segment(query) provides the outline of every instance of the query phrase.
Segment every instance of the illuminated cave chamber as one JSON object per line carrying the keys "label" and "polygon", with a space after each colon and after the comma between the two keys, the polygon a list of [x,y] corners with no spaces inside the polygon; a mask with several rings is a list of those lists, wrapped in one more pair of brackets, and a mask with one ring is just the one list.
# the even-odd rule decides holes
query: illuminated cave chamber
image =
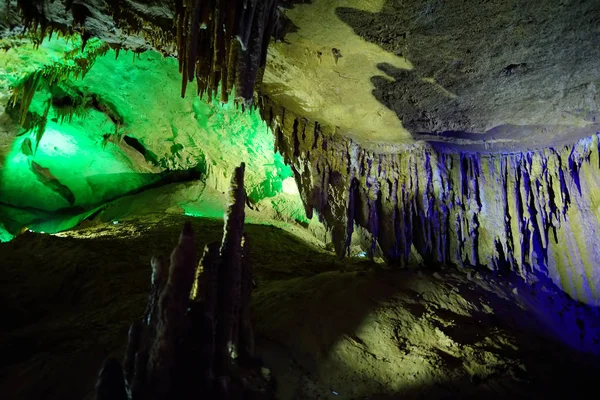
{"label": "illuminated cave chamber", "polygon": [[[100,219],[117,219],[129,214],[167,209],[171,212],[196,216],[221,217],[228,176],[235,164],[245,160],[249,168],[247,187],[249,202],[269,213],[278,214],[281,219],[306,221],[290,169],[274,151],[274,137],[256,111],[241,112],[231,101],[221,105],[218,99],[211,102],[193,95],[180,99],[181,82],[176,60],[167,58],[155,52],[136,54],[121,52],[120,57],[104,43],[94,40],[88,42],[84,51],[80,52],[81,40],[75,37],[70,40],[58,39],[45,40],[37,50],[28,40],[16,40],[7,56],[3,75],[14,88],[12,97],[5,93],[3,107],[9,107],[5,116],[10,122],[3,143],[0,189],[3,238],[8,239],[26,227],[32,230],[53,233],[72,227],[81,220],[100,213]],[[122,197],[142,192],[141,198],[129,201]],[[21,128],[18,123],[24,109]],[[82,71],[81,63],[90,66]]]}
{"label": "illuminated cave chamber", "polygon": [[[598,64],[588,53],[599,54],[592,37],[598,32],[586,15],[599,11],[596,1],[568,8],[562,17],[548,8],[535,17],[527,6],[519,9],[532,23],[526,26],[516,9],[506,10],[500,3],[490,6],[495,12],[478,13],[478,7],[388,1],[381,7],[370,5],[351,7],[336,1],[298,7],[288,14],[303,33],[289,40],[308,49],[310,56],[292,52],[292,45],[274,44],[264,82],[269,99],[262,112],[274,126],[279,148],[293,167],[307,210],[316,210],[327,219],[338,254],[348,251],[355,225],[370,232],[374,240],[366,250],[379,251],[389,262],[405,264],[416,254],[428,263],[443,263],[512,271],[531,281],[548,278],[579,301],[598,306],[600,295],[596,234],[600,228],[598,208]],[[477,33],[482,25],[495,33],[487,37]],[[341,49],[342,59],[325,52],[332,48]],[[303,83],[317,79],[310,92]],[[473,30],[465,31],[465,20]]]}
{"label": "illuminated cave chamber", "polygon": [[[52,249],[73,245],[64,274],[80,288],[81,276],[99,280],[98,289],[74,291],[99,309],[109,303],[112,282],[78,267],[90,253],[97,264],[104,256],[115,283],[133,269],[136,281],[147,278],[148,246],[168,252],[184,220],[191,221],[202,243],[218,240],[230,173],[242,161],[246,163],[247,231],[258,284],[252,297],[257,335],[268,342],[264,352],[282,386],[277,392],[284,398],[362,398],[376,395],[439,398],[584,396],[570,391],[591,384],[600,348],[600,274],[597,235],[600,230],[600,94],[599,1],[466,2],[377,0],[179,1],[69,2],[18,1],[28,32],[76,34],[42,41],[7,34],[2,43],[4,52],[0,145],[0,237],[10,261],[9,273],[24,281],[17,263],[33,269],[56,256]],[[253,222],[275,224],[298,234],[295,238]],[[110,310],[127,324],[140,316]],[[28,246],[36,246],[39,259],[25,260]],[[33,232],[64,232],[58,236],[38,235]],[[166,215],[158,224],[153,211]],[[121,241],[132,246],[122,255]],[[147,298],[139,284],[135,295]],[[8,301],[15,316],[21,310]]]}

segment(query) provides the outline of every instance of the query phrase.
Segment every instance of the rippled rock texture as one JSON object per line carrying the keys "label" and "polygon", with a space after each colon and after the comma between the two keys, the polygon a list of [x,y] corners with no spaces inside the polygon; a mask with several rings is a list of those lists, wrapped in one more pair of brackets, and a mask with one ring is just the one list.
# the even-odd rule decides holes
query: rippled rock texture
{"label": "rippled rock texture", "polygon": [[595,234],[600,228],[598,210],[599,180],[597,170],[600,166],[598,135],[579,140],[574,144],[528,151],[506,153],[480,151],[432,142],[404,147],[365,149],[353,141],[340,138],[332,131],[273,106],[264,106],[277,134],[277,146],[292,166],[309,218],[315,210],[331,230],[336,252],[341,256],[349,251],[355,226],[365,228],[373,238],[367,249],[373,256],[379,249],[388,262],[406,264],[415,251],[427,262],[450,263],[468,267],[485,266],[492,269],[509,269],[532,281],[548,277],[572,296],[587,303],[597,303],[600,277],[594,266],[599,257]]}

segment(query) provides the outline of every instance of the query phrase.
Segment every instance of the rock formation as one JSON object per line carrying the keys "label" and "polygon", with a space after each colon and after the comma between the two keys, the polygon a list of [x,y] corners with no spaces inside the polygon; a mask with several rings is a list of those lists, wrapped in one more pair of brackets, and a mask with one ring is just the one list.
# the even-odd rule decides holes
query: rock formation
{"label": "rock formation", "polygon": [[254,360],[253,335],[250,318],[250,296],[253,281],[247,241],[243,233],[245,199],[244,182],[244,166],[243,162],[233,176],[230,194],[231,202],[226,217],[225,230],[222,244],[214,243],[207,245],[199,267],[196,263],[196,246],[191,224],[187,222],[169,261],[158,258],[152,259],[152,285],[145,316],[130,327],[128,345],[122,368],[117,360],[110,358],[106,360],[99,374],[96,390],[98,400],[126,398],[141,399],[200,398],[223,399],[251,398],[264,399],[270,398],[270,386],[261,369]]}
{"label": "rock formation", "polygon": [[[390,263],[407,264],[412,254],[428,262],[513,271],[529,281],[549,278],[573,297],[589,304],[599,304],[600,290],[595,234],[600,228],[598,188],[598,91],[597,2],[566,1],[517,3],[495,2],[436,2],[366,1],[350,10],[342,0],[318,0],[308,6],[292,0],[300,9],[292,19],[301,33],[269,50],[270,66],[265,72],[265,85],[259,93],[261,114],[272,125],[278,148],[293,168],[309,218],[315,210],[331,231],[335,249],[340,256],[348,254],[356,225],[372,236],[366,250],[373,256],[380,252]],[[149,6],[134,2],[116,3],[97,0],[88,4],[19,0],[26,28],[43,36],[49,30],[84,32],[84,41],[95,35],[113,46],[141,50],[151,46],[178,57],[183,86],[196,78],[199,94],[219,95],[225,101],[233,86],[247,105],[260,84],[270,38],[277,23],[277,1],[235,0],[156,2]],[[23,97],[20,109],[27,109],[27,95]],[[145,46],[132,45],[142,36]]]}
{"label": "rock formation", "polygon": [[512,270],[531,282],[547,276],[576,299],[595,305],[599,296],[600,276],[595,269],[595,263],[600,257],[593,232],[600,232],[600,215],[594,207],[600,185],[597,171],[600,167],[599,134],[572,144],[526,151],[492,152],[465,146],[450,146],[433,142],[407,146],[381,146],[374,150],[365,149],[350,139],[340,138],[331,128],[295,115],[281,107],[265,102],[262,110],[276,134],[277,148],[292,166],[309,218],[315,210],[331,231],[336,252],[341,256],[348,252],[355,225],[366,229],[372,236],[371,254],[379,247],[388,262],[406,264],[413,248],[428,262],[473,267],[485,266],[493,270]]}
{"label": "rock formation", "polygon": [[265,68],[267,49],[275,25],[277,0],[224,0],[204,1],[176,0],[178,53],[183,82],[181,96],[185,95],[187,81],[197,80],[199,95],[208,92],[210,98],[217,94],[219,84],[221,84],[220,97],[225,103],[235,84],[237,95],[249,102],[253,99],[255,84],[260,68]]}
{"label": "rock formation", "polygon": [[[151,5],[128,2],[120,2],[96,0],[89,2],[49,2],[45,0],[19,0],[17,4],[26,30],[33,33],[39,41],[56,31],[63,35],[70,35],[76,32],[81,33],[85,44],[90,37],[99,37],[115,49],[125,48],[140,52],[154,48],[168,55],[177,55],[182,76],[182,96],[185,96],[187,83],[196,79],[198,94],[208,93],[210,97],[218,97],[226,103],[235,85],[237,96],[245,106],[252,102],[256,84],[260,84],[261,73],[266,63],[267,48],[277,21],[277,0],[177,0],[173,2],[155,2]],[[9,11],[12,2],[7,2]]]}

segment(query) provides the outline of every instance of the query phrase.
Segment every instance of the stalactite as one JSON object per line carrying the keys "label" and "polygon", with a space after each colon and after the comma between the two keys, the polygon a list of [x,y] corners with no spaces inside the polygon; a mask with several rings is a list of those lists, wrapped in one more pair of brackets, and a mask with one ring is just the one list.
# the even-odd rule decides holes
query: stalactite
{"label": "stalactite", "polygon": [[[28,113],[35,94],[39,90],[40,86],[45,85],[51,87],[63,81],[73,78],[84,77],[91,68],[97,58],[103,56],[111,48],[107,45],[98,41],[94,41],[94,45],[88,47],[87,51],[81,52],[77,49],[70,53],[66,53],[64,59],[56,63],[48,65],[24,77],[21,81],[11,88],[12,93],[8,104],[10,108],[16,109],[18,106],[18,120],[21,125],[25,126]],[[39,123],[44,124],[46,119],[49,109],[46,109],[44,118],[39,119]],[[43,134],[43,126],[37,128],[39,133]],[[29,130],[36,126],[29,126]]]}
{"label": "stalactite", "polygon": [[40,142],[44,134],[48,119],[48,115],[52,105],[52,103],[50,99],[46,101],[44,112],[40,119],[40,121],[36,128],[35,139],[35,145],[34,154],[36,153],[39,147]]}
{"label": "stalactite", "polygon": [[530,282],[547,276],[574,297],[587,302],[597,302],[600,295],[600,280],[597,272],[592,272],[594,260],[600,259],[600,249],[594,243],[594,236],[580,230],[574,221],[584,221],[590,232],[600,230],[596,188],[600,186],[597,157],[600,133],[563,147],[507,153],[457,151],[435,143],[417,143],[403,147],[365,149],[350,140],[335,135],[335,130],[304,119],[263,98],[261,112],[276,134],[276,147],[292,167],[309,217],[314,210],[332,232],[335,248],[342,255],[348,251],[348,241],[355,223],[371,233],[373,241],[367,252],[373,253],[378,247],[390,263],[408,264],[413,248],[429,263],[450,263],[465,267],[509,268]]}
{"label": "stalactite", "polygon": [[[107,26],[97,20],[87,24],[90,11],[88,6],[70,1],[64,2],[64,9],[60,10],[59,5],[48,6],[47,1],[39,0],[17,0],[17,6],[21,13],[22,24],[35,44],[39,45],[47,37],[51,38],[54,33],[65,36],[79,34],[83,37],[82,49],[86,47],[86,40],[96,36],[101,36],[113,45],[120,43],[127,47],[127,36],[140,36],[154,48],[164,53],[172,54],[176,34],[163,19],[168,19],[170,10],[163,10],[164,14],[156,20],[148,21],[138,14],[144,11],[121,1],[111,1],[103,2],[100,10],[112,16],[114,22]],[[146,50],[150,48],[144,44],[139,48],[139,41],[130,41],[129,48],[133,50]],[[117,26],[122,34],[113,34],[112,27]],[[112,30],[108,35],[106,30]],[[146,17],[152,19],[152,15]],[[95,4],[90,6],[101,6]]]}
{"label": "stalactite", "polygon": [[199,94],[207,94],[209,98],[214,98],[219,94],[222,102],[226,102],[235,85],[238,99],[244,106],[252,101],[255,89],[260,82],[260,70],[266,63],[266,52],[275,24],[277,9],[275,0],[256,1],[228,0],[178,0],[176,6],[177,20],[177,43],[180,71],[182,75],[182,96],[185,95],[187,82],[196,79]]}

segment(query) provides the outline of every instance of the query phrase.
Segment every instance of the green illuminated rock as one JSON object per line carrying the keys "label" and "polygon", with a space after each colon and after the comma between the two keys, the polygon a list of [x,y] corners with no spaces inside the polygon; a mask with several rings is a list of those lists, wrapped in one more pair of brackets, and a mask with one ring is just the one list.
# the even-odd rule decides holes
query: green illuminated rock
{"label": "green illuminated rock", "polygon": [[1,223],[0,224],[0,242],[7,242],[11,240],[14,236],[7,231]]}
{"label": "green illuminated rock", "polygon": [[[233,105],[206,101],[191,93],[183,99],[179,96],[181,84],[177,61],[153,52],[139,54],[107,52],[98,40],[82,54],[79,40],[52,39],[36,49],[29,43],[23,42],[0,55],[4,68],[0,68],[1,91],[0,154],[0,221],[5,221],[6,230],[14,234],[24,227],[43,224],[47,232],[63,230],[77,223],[91,210],[127,194],[135,193],[144,188],[172,182],[171,176],[178,171],[194,170],[209,188],[224,192],[230,179],[230,171],[243,160],[247,166],[247,190],[250,203],[256,204],[270,197],[275,201],[261,204],[302,219],[302,208],[298,193],[284,193],[283,181],[292,176],[291,170],[274,151],[274,136],[255,110],[242,112]],[[216,215],[213,211],[203,212],[187,202],[183,205],[174,195],[172,206],[184,206],[181,211],[196,215]],[[57,211],[63,216],[49,230],[44,221],[56,220]],[[12,108],[8,102],[11,98],[16,101]]]}

